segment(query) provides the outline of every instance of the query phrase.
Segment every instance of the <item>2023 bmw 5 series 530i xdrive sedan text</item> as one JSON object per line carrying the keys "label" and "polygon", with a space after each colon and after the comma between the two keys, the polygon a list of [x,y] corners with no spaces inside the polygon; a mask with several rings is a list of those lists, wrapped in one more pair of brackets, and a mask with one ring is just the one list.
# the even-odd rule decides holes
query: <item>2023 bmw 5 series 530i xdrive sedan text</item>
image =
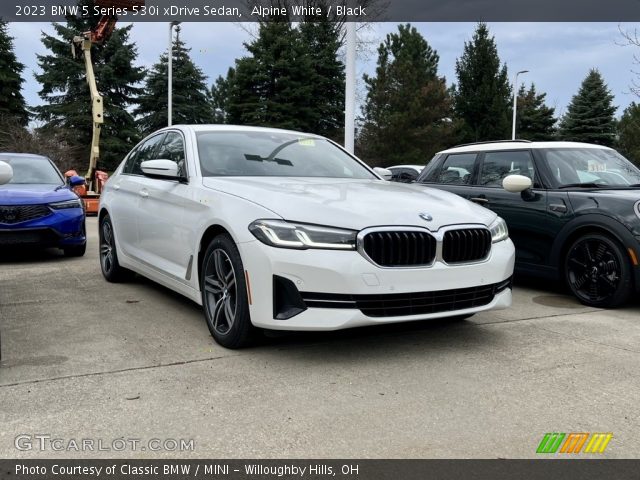
{"label": "2023 bmw 5 series 530i xdrive sedan text", "polygon": [[256,327],[283,330],[332,330],[374,324],[434,318],[468,316],[480,311],[505,308],[511,304],[511,281],[514,264],[514,248],[503,220],[492,212],[448,192],[384,181],[371,169],[332,141],[315,135],[265,128],[202,125],[169,127],[150,135],[132,150],[110,178],[101,197],[99,220],[101,270],[108,281],[119,281],[133,270],[203,305],[207,324],[216,341],[230,349],[246,345]]}

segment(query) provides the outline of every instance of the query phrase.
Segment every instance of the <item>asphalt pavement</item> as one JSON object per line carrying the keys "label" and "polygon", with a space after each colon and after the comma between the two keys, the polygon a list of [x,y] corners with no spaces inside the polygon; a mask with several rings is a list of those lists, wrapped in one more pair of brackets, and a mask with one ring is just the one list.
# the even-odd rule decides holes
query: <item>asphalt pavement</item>
{"label": "asphalt pavement", "polygon": [[125,285],[104,282],[98,265],[96,218],[88,219],[89,244],[86,256],[69,260],[53,250],[35,254],[0,252],[0,330],[2,337],[2,359],[0,363],[0,458],[190,457],[210,458],[532,458],[545,432],[610,432],[614,434],[602,458],[640,458],[640,306],[637,301],[623,309],[604,311],[585,307],[553,285],[517,282],[512,309],[481,314],[462,322],[432,321],[328,333],[286,334],[268,338],[249,349],[229,351],[213,343],[198,305],[140,277]]}

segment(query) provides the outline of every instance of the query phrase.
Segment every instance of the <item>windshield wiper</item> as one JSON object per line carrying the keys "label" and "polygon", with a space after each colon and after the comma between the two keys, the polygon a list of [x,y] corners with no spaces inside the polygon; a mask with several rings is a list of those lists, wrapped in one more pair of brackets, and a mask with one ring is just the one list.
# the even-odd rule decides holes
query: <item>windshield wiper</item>
{"label": "windshield wiper", "polygon": [[592,182],[586,182],[584,183],[575,183],[562,185],[558,187],[559,189],[572,188],[580,187],[581,188],[600,188],[607,187],[607,185],[600,184]]}
{"label": "windshield wiper", "polygon": [[259,155],[251,154],[244,154],[246,160],[255,161],[265,162],[267,161],[276,163],[282,165],[293,166],[292,162],[288,160],[275,157],[263,157]]}

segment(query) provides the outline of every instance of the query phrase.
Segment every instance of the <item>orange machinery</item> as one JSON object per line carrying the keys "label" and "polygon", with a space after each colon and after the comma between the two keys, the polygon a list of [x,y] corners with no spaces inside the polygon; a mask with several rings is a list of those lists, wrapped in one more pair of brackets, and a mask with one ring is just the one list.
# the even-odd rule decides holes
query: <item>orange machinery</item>
{"label": "orange machinery", "polygon": [[[101,44],[108,40],[113,32],[118,18],[114,15],[103,15],[94,29],[73,38],[72,49],[74,57],[79,57],[81,53],[84,58],[86,73],[86,79],[89,86],[91,98],[93,123],[89,167],[85,176],[85,185],[74,189],[83,200],[87,215],[94,215],[98,213],[100,193],[108,177],[107,173],[97,169],[100,152],[99,146],[101,129],[104,119],[103,98],[98,90],[95,77],[91,55],[91,48],[93,44]],[[93,0],[96,6],[107,8],[125,8],[129,10],[136,6],[144,6],[144,0]],[[69,177],[77,173],[72,170],[65,173],[65,176]]]}

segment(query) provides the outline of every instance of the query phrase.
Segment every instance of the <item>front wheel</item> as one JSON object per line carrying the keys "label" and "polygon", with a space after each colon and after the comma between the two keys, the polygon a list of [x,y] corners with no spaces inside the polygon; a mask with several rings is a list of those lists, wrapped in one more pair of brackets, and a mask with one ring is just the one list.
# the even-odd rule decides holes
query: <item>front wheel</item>
{"label": "front wheel", "polygon": [[564,271],[567,283],[573,294],[585,305],[600,308],[614,308],[626,302],[632,292],[631,267],[624,248],[614,239],[602,234],[587,234],[577,239],[567,252]]}
{"label": "front wheel", "polygon": [[230,236],[225,234],[216,236],[206,250],[201,270],[201,283],[202,301],[208,327],[213,338],[222,346],[233,349],[240,348],[249,344],[253,336],[255,329],[251,323],[244,269],[240,255],[235,243]]}

